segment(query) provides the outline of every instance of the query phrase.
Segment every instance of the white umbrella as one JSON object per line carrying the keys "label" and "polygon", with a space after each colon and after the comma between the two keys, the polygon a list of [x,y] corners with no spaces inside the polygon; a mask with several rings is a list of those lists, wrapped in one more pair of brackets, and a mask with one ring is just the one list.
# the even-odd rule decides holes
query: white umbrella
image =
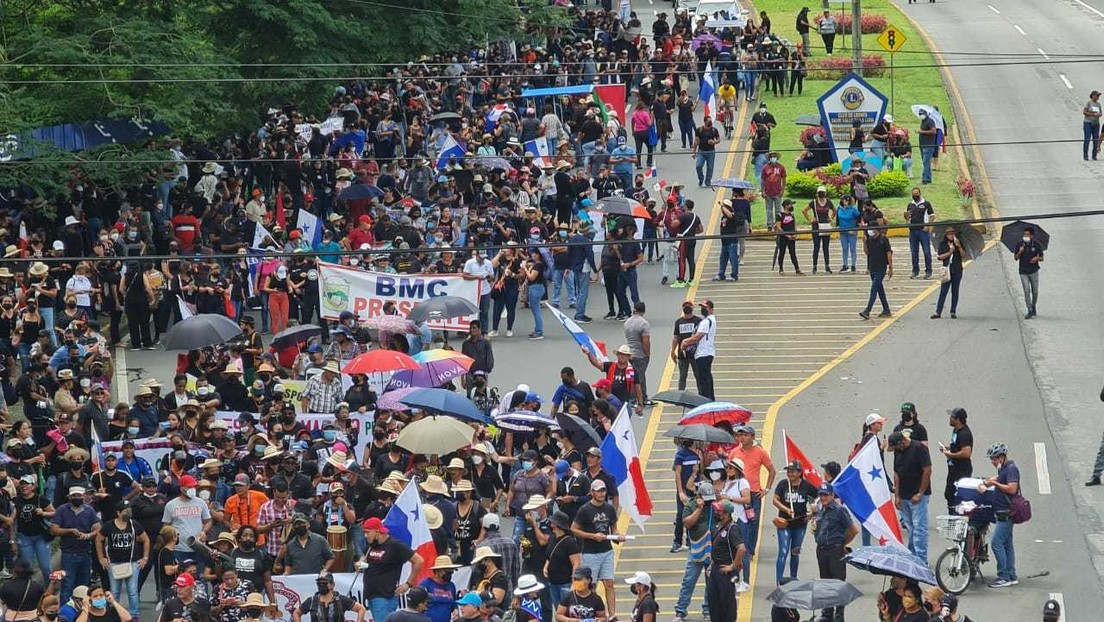
{"label": "white umbrella", "polygon": [[924,104],[916,104],[911,106],[912,112],[919,118],[921,111],[925,111],[935,124],[937,130],[942,130],[944,126],[944,120],[941,113],[932,106]]}
{"label": "white umbrella", "polygon": [[443,416],[439,417],[431,416],[406,425],[396,438],[396,444],[414,453],[433,455],[445,455],[471,444],[474,429],[454,418]]}

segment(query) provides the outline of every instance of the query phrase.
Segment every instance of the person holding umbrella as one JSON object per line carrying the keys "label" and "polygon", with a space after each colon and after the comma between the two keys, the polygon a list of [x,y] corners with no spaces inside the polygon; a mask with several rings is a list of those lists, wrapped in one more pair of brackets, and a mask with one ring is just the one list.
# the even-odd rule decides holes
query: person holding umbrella
{"label": "person holding umbrella", "polygon": [[943,262],[943,274],[941,278],[941,286],[935,312],[930,319],[940,319],[949,289],[951,294],[950,316],[953,320],[957,318],[956,312],[959,296],[959,290],[963,271],[962,262],[964,249],[957,238],[957,234],[954,228],[949,227],[944,230],[944,235],[937,248],[937,258]]}
{"label": "person holding umbrella", "polygon": [[1025,304],[1027,312],[1023,319],[1031,319],[1037,316],[1036,308],[1039,286],[1039,264],[1044,260],[1044,247],[1035,240],[1036,229],[1032,226],[1025,226],[1022,232],[1022,238],[1015,248],[1014,256],[1019,262],[1019,274],[1024,293]]}

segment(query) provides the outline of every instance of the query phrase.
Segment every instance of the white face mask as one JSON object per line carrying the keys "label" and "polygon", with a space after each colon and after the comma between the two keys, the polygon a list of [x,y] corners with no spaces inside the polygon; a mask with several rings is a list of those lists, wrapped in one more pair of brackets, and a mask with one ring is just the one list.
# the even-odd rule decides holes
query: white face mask
{"label": "white face mask", "polygon": [[483,457],[479,455],[473,455],[472,457],[471,455],[471,460],[474,465],[478,465],[483,463]]}
{"label": "white face mask", "polygon": [[1031,238],[1026,236],[1022,238],[1022,241],[1026,244],[1031,242]]}
{"label": "white face mask", "polygon": [[202,500],[206,501],[210,499],[211,495],[211,491],[207,490],[203,490],[198,493],[198,497]]}
{"label": "white face mask", "polygon": [[209,392],[209,387],[207,386],[202,386],[197,388],[197,391],[198,395],[202,396],[206,396]]}
{"label": "white face mask", "polygon": [[182,492],[186,497],[190,498],[194,497],[195,493],[195,489],[193,488],[184,488],[183,487]]}
{"label": "white face mask", "polygon": [[709,473],[709,477],[710,479],[715,481],[720,479],[721,475],[719,472],[713,471]]}
{"label": "white face mask", "polygon": [[80,385],[82,388],[86,388],[90,387],[91,383],[91,380],[86,378],[87,379],[81,379],[80,381]]}

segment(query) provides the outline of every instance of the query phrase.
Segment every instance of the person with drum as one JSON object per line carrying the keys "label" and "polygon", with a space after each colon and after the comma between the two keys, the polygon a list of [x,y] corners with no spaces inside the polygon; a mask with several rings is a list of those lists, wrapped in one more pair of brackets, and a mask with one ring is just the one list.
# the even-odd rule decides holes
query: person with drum
{"label": "person with drum", "polygon": [[347,502],[345,484],[336,481],[331,483],[328,498],[324,503],[317,516],[324,526],[328,543],[335,556],[333,570],[339,572],[347,572],[351,561],[348,553],[348,542],[349,526],[353,524],[356,517],[352,505]]}

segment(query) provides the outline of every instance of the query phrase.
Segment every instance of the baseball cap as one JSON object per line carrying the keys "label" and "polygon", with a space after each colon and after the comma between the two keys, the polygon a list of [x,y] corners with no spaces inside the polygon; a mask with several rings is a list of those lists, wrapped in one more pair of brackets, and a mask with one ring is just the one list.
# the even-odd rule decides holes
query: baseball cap
{"label": "baseball cap", "polygon": [[178,587],[194,587],[195,583],[195,579],[193,575],[189,573],[185,573],[178,576],[174,581],[174,585]]}
{"label": "baseball cap", "polygon": [[711,483],[703,481],[697,484],[697,490],[696,488],[697,495],[706,501],[712,501],[716,500],[716,491]]}
{"label": "baseball cap", "polygon": [[790,470],[802,472],[804,470],[800,462],[795,460],[785,465],[784,469],[788,471]]}
{"label": "baseball cap", "polygon": [[596,447],[592,447],[587,450],[586,454],[592,456],[601,457],[602,455],[600,448]]}
{"label": "baseball cap", "polygon": [[1044,604],[1043,611],[1044,620],[1057,620],[1061,615],[1061,607],[1057,600],[1051,599]]}
{"label": "baseball cap", "polygon": [[501,520],[498,514],[493,513],[489,513],[484,516],[482,520],[482,526],[486,529],[495,528],[499,528],[501,524]]}
{"label": "baseball cap", "polygon": [[892,448],[900,445],[904,442],[905,436],[900,432],[894,432],[888,436],[887,441],[887,445]]}
{"label": "baseball cap", "polygon": [[589,566],[581,565],[576,567],[572,574],[572,579],[593,579],[593,574],[591,569]]}
{"label": "baseball cap", "polygon": [[596,479],[591,482],[590,487],[592,491],[597,490],[606,490],[607,487],[605,482],[601,479]]}
{"label": "baseball cap", "polygon": [[829,483],[826,482],[821,484],[817,491],[819,495],[830,494],[828,495],[834,494],[834,487]]}
{"label": "baseball cap", "polygon": [[868,427],[875,424],[880,423],[884,423],[886,420],[886,418],[877,413],[869,413],[865,419],[865,425]]}
{"label": "baseball cap", "polygon": [[630,585],[641,584],[648,586],[652,585],[652,579],[648,573],[644,571],[637,571],[631,576],[625,579],[625,582]]}
{"label": "baseball cap", "polygon": [[240,486],[238,485],[249,486],[250,484],[250,477],[244,473],[240,473],[234,477],[233,486]]}
{"label": "baseball cap", "polygon": [[382,533],[390,533],[386,526],[384,526],[382,520],[377,517],[372,517],[365,520],[362,524],[362,531],[379,531]]}
{"label": "baseball cap", "polygon": [[472,591],[467,593],[456,602],[457,605],[466,605],[478,607],[482,606],[482,600],[477,592]]}
{"label": "baseball cap", "polygon": [[[179,479],[179,483],[181,487],[193,487],[197,486],[197,480],[191,475],[184,475]],[[194,584],[194,578],[193,580],[193,586]]]}
{"label": "baseball cap", "polygon": [[405,595],[408,608],[414,608],[428,602],[429,598],[427,590],[420,586],[415,586],[407,591]]}

